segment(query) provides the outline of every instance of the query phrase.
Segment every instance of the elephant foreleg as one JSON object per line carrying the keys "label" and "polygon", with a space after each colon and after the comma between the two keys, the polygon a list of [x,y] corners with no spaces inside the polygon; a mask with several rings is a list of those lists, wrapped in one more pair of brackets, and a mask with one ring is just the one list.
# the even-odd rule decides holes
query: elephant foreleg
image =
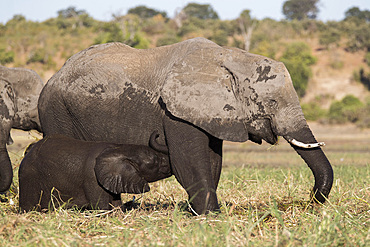
{"label": "elephant foreleg", "polygon": [[11,163],[6,146],[7,141],[9,140],[10,134],[10,130],[11,126],[7,124],[0,124],[0,177],[0,192],[4,192],[8,190],[12,182],[13,175],[13,171]]}
{"label": "elephant foreleg", "polygon": [[8,190],[12,182],[13,172],[11,162],[7,150],[6,145],[10,140],[10,131],[13,125],[13,121],[15,113],[18,110],[14,102],[14,95],[10,83],[0,80],[0,192],[4,192]]}
{"label": "elephant foreleg", "polygon": [[4,192],[8,190],[10,187],[12,180],[13,176],[13,172],[11,162],[7,152],[7,149],[5,148],[0,148],[0,192]]}
{"label": "elephant foreleg", "polygon": [[219,162],[211,161],[211,157],[215,156],[214,154],[210,155],[210,150],[209,146],[210,142],[208,135],[203,131],[197,127],[184,121],[168,117],[165,117],[164,124],[166,140],[168,145],[171,166],[173,173],[178,181],[187,192],[193,209],[197,214],[203,214],[212,211],[218,211],[219,209],[216,192],[216,185],[218,181],[215,181],[214,177],[219,178],[220,164],[216,169],[212,169],[212,166]]}

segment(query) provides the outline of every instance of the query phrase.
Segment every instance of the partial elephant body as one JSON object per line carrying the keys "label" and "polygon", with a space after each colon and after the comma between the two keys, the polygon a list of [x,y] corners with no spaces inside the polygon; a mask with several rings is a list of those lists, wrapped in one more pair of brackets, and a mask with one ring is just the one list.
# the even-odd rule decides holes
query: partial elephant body
{"label": "partial elephant body", "polygon": [[4,81],[8,82],[11,86],[14,94],[15,105],[17,106],[13,122],[13,128],[25,130],[30,130],[35,129],[41,132],[40,123],[38,117],[38,113],[37,104],[40,93],[43,87],[43,82],[39,75],[35,71],[27,69],[21,68],[7,68],[3,66],[0,66],[0,81]]}
{"label": "partial elephant body", "polygon": [[22,211],[52,209],[61,205],[68,207],[76,206],[80,208],[95,209],[109,209],[112,205],[117,206],[121,203],[120,193],[143,193],[150,190],[148,183],[153,182],[171,176],[171,172],[167,156],[146,146],[138,145],[122,145],[104,142],[88,142],[57,135],[53,135],[45,138],[32,146],[20,165],[19,174],[19,203]]}
{"label": "partial elephant body", "polygon": [[8,190],[12,181],[12,168],[6,147],[6,144],[12,144],[10,133],[11,128],[14,128],[24,130],[29,130],[33,129],[41,131],[37,107],[38,98],[43,86],[43,83],[40,77],[32,70],[20,68],[7,68],[3,66],[0,66],[0,145],[0,193]]}
{"label": "partial elephant body", "polygon": [[[77,71],[65,74],[61,71],[54,75],[52,79],[48,81],[49,86],[44,89],[39,105],[43,125],[46,129],[45,135],[58,133],[86,140],[115,142],[120,143],[133,143],[141,145],[148,145],[148,139],[154,129],[158,129],[162,138],[164,137],[163,133],[162,120],[164,116],[164,111],[158,103],[160,84],[153,84],[151,80],[161,82],[165,81],[166,71],[159,73],[148,73],[148,70],[155,70],[152,66],[156,59],[165,62],[169,62],[164,58],[154,58],[151,53],[138,57],[136,53],[142,52],[118,43],[111,43],[98,46],[81,52],[69,60],[65,66],[69,69],[74,67],[76,63],[84,65],[75,67]],[[58,112],[53,119],[48,116],[54,112]],[[153,59],[150,63],[144,59]],[[130,61],[126,65],[123,61]],[[95,126],[100,126],[98,131]],[[80,100],[84,98],[88,100]]]}
{"label": "partial elephant body", "polygon": [[[88,141],[106,141],[118,143],[132,143],[140,145],[148,145],[148,139],[153,131],[157,129],[161,137],[160,144],[168,146],[171,168],[176,178],[187,191],[194,210],[198,213],[205,213],[210,210],[218,210],[216,190],[221,170],[223,140],[243,142],[249,140],[260,144],[264,140],[273,145],[277,140],[277,136],[289,136],[301,142],[307,142],[292,135],[300,130],[309,130],[301,109],[288,72],[283,64],[261,56],[250,54],[237,48],[223,48],[208,40],[201,38],[197,38],[172,45],[146,50],[138,50],[119,43],[113,43],[93,46],[71,57],[59,72],[52,77],[42,91],[39,102],[39,116],[45,136],[57,133]],[[322,166],[328,179],[333,178],[330,163],[325,159],[320,161],[313,167]],[[313,160],[307,155],[306,162],[311,167]],[[330,191],[331,183],[325,183],[325,191]]]}

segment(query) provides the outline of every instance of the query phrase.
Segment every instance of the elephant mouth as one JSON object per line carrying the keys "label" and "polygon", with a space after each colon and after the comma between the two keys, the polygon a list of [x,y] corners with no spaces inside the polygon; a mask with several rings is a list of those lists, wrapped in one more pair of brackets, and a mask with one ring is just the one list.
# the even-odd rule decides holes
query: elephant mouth
{"label": "elephant mouth", "polygon": [[253,124],[249,124],[248,129],[249,140],[253,142],[258,144],[262,144],[262,140],[264,140],[268,143],[272,145],[276,144],[278,141],[278,136],[276,133],[275,129],[271,123],[270,119],[261,119],[254,121]]}
{"label": "elephant mouth", "polygon": [[[278,141],[278,135],[276,135],[272,129],[269,130],[267,134],[262,137],[257,136],[252,134],[249,135],[250,140],[256,143],[261,144],[262,144],[262,140],[264,140],[268,143],[272,145],[276,144]],[[320,147],[325,146],[325,142],[305,143],[301,142],[289,136],[284,136],[282,137],[288,141],[288,142],[294,146],[299,147],[305,149],[311,149]]]}
{"label": "elephant mouth", "polygon": [[271,129],[271,133],[266,137],[264,139],[266,142],[272,145],[274,145],[278,143],[278,137]]}

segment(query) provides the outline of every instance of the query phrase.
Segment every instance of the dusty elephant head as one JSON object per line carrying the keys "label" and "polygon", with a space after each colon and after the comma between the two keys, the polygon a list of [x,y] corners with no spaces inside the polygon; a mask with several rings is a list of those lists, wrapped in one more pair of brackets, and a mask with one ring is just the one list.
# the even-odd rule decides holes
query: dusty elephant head
{"label": "dusty elephant head", "polygon": [[37,104],[38,98],[43,86],[43,83],[41,79],[34,71],[21,68],[7,68],[3,66],[0,66],[0,130],[1,134],[0,139],[0,192],[6,191],[9,188],[12,181],[12,169],[6,147],[6,144],[10,144],[13,142],[10,135],[11,128],[26,130],[36,129],[36,130],[41,131],[38,115]]}
{"label": "dusty elephant head", "polygon": [[223,140],[242,142],[249,140],[261,144],[263,140],[271,144],[277,143],[277,136],[282,136],[290,143],[311,169],[315,177],[315,185],[313,190],[318,201],[324,202],[330,191],[333,180],[333,172],[330,164],[320,147],[322,143],[317,143],[307,124],[300,106],[298,97],[293,87],[291,78],[284,64],[262,56],[251,54],[237,48],[222,48],[211,42],[205,41],[208,45],[188,53],[183,59],[175,63],[164,84],[160,94],[167,109],[172,115],[185,120],[203,129],[212,135]]}

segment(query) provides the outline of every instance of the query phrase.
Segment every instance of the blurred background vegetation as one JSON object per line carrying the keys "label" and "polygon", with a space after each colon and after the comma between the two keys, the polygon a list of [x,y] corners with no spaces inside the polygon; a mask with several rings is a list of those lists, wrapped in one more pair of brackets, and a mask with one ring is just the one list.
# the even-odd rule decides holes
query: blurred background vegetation
{"label": "blurred background vegetation", "polygon": [[[325,21],[315,20],[319,9],[319,0],[286,0],[281,8],[286,19],[279,21],[267,18],[262,20],[253,18],[253,13],[249,9],[241,10],[238,18],[233,20],[221,20],[210,4],[190,3],[176,13],[173,18],[169,18],[166,12],[144,6],[138,6],[129,10],[125,15],[113,14],[111,20],[107,22],[95,20],[86,11],[71,7],[58,11],[56,17],[42,22],[29,21],[23,15],[16,15],[6,23],[0,23],[0,64],[12,67],[26,67],[36,70],[46,81],[58,70],[70,56],[92,45],[110,42],[122,42],[135,48],[144,49],[171,44],[195,37],[205,37],[222,46],[233,46],[281,61],[285,64],[290,73],[307,119],[329,123],[344,123],[351,122],[363,127],[370,127],[370,11],[352,7],[345,12],[345,18],[340,21]],[[322,90],[328,81],[330,86],[329,93]],[[355,90],[347,90],[347,86]]]}

